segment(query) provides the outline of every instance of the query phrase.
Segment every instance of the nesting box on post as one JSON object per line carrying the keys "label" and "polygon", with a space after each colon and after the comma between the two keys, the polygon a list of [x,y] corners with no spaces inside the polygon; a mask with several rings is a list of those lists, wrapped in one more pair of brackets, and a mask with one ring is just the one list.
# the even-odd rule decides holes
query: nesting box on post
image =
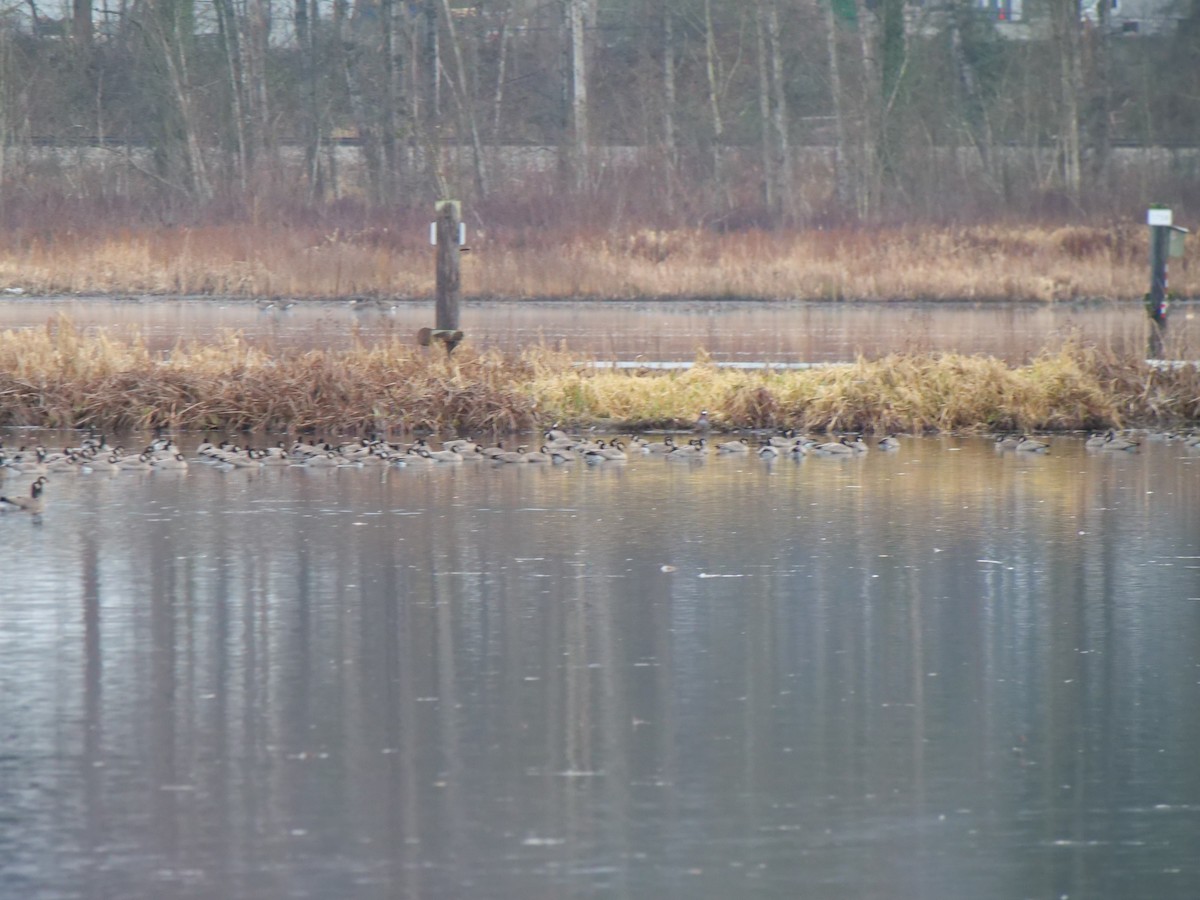
{"label": "nesting box on post", "polygon": [[1150,208],[1147,214],[1147,223],[1150,228],[1150,289],[1144,299],[1145,307],[1152,324],[1148,341],[1147,356],[1152,359],[1160,359],[1164,357],[1163,340],[1169,308],[1168,260],[1172,257],[1183,257],[1183,238],[1189,231],[1185,228],[1174,225],[1172,210],[1167,208]]}

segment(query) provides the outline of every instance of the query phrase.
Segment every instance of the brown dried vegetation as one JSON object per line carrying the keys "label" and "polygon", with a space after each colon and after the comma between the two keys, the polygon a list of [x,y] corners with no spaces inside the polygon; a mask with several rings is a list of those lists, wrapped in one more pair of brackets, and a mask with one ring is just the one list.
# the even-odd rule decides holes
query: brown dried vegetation
{"label": "brown dried vegetation", "polygon": [[659,425],[686,425],[704,408],[720,428],[761,428],[787,425],[807,430],[892,432],[1095,429],[1136,424],[1181,426],[1200,420],[1200,373],[1193,364],[1164,370],[1076,346],[1043,356],[1024,366],[1011,366],[994,358],[951,354],[908,354],[808,370],[730,370],[701,359],[687,371],[633,373],[581,367],[563,355],[537,349],[520,354],[478,353],[465,344],[449,359],[443,351],[393,342],[371,347],[267,353],[233,332],[207,343],[183,341],[167,354],[152,354],[139,339],[116,341],[103,332],[83,334],[61,316],[40,330],[0,332],[0,425],[142,429],[162,425],[195,430],[251,429],[356,433],[422,431],[496,433],[518,432],[553,422]]}

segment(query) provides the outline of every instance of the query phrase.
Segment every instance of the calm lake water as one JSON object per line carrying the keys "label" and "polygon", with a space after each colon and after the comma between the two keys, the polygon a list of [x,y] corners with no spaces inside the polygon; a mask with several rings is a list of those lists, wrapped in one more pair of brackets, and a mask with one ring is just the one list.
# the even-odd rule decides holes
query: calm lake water
{"label": "calm lake water", "polygon": [[[490,898],[985,898],[1195,898],[1200,872],[1200,457],[1177,444],[1147,443],[1138,454],[1087,454],[1080,438],[1054,438],[1049,456],[996,452],[986,438],[908,439],[900,452],[846,460],[713,457],[697,465],[638,456],[625,464],[387,469],[186,471],[52,476],[44,516],[0,515],[0,896],[48,898]],[[27,476],[7,476],[3,492],[25,492]],[[39,436],[6,433],[10,446]]]}
{"label": "calm lake water", "polygon": [[[605,360],[691,361],[702,348],[716,361],[823,362],[852,361],[860,354],[873,358],[895,352],[949,351],[990,354],[1017,363],[1072,340],[1092,343],[1124,355],[1147,352],[1147,318],[1140,303],[973,304],[757,302],[590,302],[465,303],[460,324],[475,347],[511,350],[538,344]],[[6,298],[0,302],[0,329],[38,327],[62,313],[84,328],[105,327],[119,334],[141,333],[152,348],[168,349],[180,338],[207,338],[224,331],[238,331],[256,343],[270,347],[347,346],[353,341],[412,340],[419,328],[434,324],[433,304],[413,302],[383,309],[372,304],[360,309],[343,302],[303,302],[288,310],[261,309],[252,302],[211,299],[173,300],[158,298],[117,300],[100,298]],[[1166,350],[1169,357],[1193,359],[1200,350],[1200,336],[1192,304],[1178,304],[1171,313]]]}

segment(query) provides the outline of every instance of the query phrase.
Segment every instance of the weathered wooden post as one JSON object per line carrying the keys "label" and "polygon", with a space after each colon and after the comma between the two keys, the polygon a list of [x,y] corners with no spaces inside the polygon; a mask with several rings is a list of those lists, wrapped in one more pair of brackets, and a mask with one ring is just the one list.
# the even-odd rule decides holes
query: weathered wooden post
{"label": "weathered wooden post", "polygon": [[435,324],[434,329],[422,328],[418,333],[418,342],[423,346],[428,346],[435,340],[440,341],[445,345],[448,355],[462,340],[464,335],[459,326],[459,309],[461,289],[461,282],[459,253],[463,250],[463,232],[459,200],[442,200],[435,204],[437,218],[431,229],[431,242],[435,244],[436,254],[436,301]]}
{"label": "weathered wooden post", "polygon": [[1150,334],[1148,339],[1147,356],[1151,359],[1162,359],[1164,355],[1164,336],[1169,306],[1168,261],[1171,256],[1179,257],[1183,256],[1183,236],[1188,233],[1188,229],[1173,225],[1172,210],[1164,208],[1150,208],[1147,215],[1147,223],[1150,227],[1150,289],[1144,299],[1145,307],[1151,322]]}

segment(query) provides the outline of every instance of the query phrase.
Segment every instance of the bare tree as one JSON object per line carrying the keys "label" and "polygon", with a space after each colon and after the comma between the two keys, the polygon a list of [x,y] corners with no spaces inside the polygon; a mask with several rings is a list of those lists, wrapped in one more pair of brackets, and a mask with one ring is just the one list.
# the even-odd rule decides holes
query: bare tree
{"label": "bare tree", "polygon": [[163,182],[199,201],[209,201],[213,193],[199,136],[200,128],[189,77],[189,56],[195,33],[193,0],[166,0],[141,7],[135,22],[145,37],[152,63],[158,70],[162,78],[153,94],[157,106],[149,122],[157,172]]}
{"label": "bare tree", "polygon": [[712,133],[711,141],[715,194],[722,204],[728,203],[724,157],[725,128],[721,110],[721,81],[720,58],[717,52],[716,37],[711,8],[711,0],[704,0],[705,65],[708,103]]}
{"label": "bare tree", "polygon": [[94,29],[92,6],[92,0],[72,0],[71,37],[73,42],[78,49],[86,52],[90,52],[93,39]]}
{"label": "bare tree", "polygon": [[590,142],[587,43],[585,37],[585,29],[589,16],[590,0],[564,0],[565,6],[564,10],[567,36],[568,78],[570,105],[568,134],[569,138],[568,165],[574,190],[581,193],[587,188],[590,157]]}
{"label": "bare tree", "polygon": [[472,150],[472,169],[476,192],[481,197],[486,197],[488,189],[484,155],[473,97],[460,41],[455,27],[448,0],[442,0],[442,5],[445,16],[447,32],[455,61],[456,78],[452,88],[459,115],[460,126],[458,130],[461,144],[461,135],[464,130],[469,133]]}
{"label": "bare tree", "polygon": [[843,86],[841,74],[841,53],[839,47],[839,25],[833,2],[824,0],[828,55],[831,102],[835,125],[835,141],[834,197],[838,211],[843,213],[849,209],[852,201],[851,182],[849,167],[849,150],[846,112],[843,106]]}
{"label": "bare tree", "polygon": [[1080,45],[1080,11],[1079,0],[1051,0],[1051,24],[1054,46],[1059,62],[1059,117],[1058,147],[1064,191],[1072,201],[1078,202],[1082,181],[1082,163],[1080,125],[1081,96],[1083,85]]}

